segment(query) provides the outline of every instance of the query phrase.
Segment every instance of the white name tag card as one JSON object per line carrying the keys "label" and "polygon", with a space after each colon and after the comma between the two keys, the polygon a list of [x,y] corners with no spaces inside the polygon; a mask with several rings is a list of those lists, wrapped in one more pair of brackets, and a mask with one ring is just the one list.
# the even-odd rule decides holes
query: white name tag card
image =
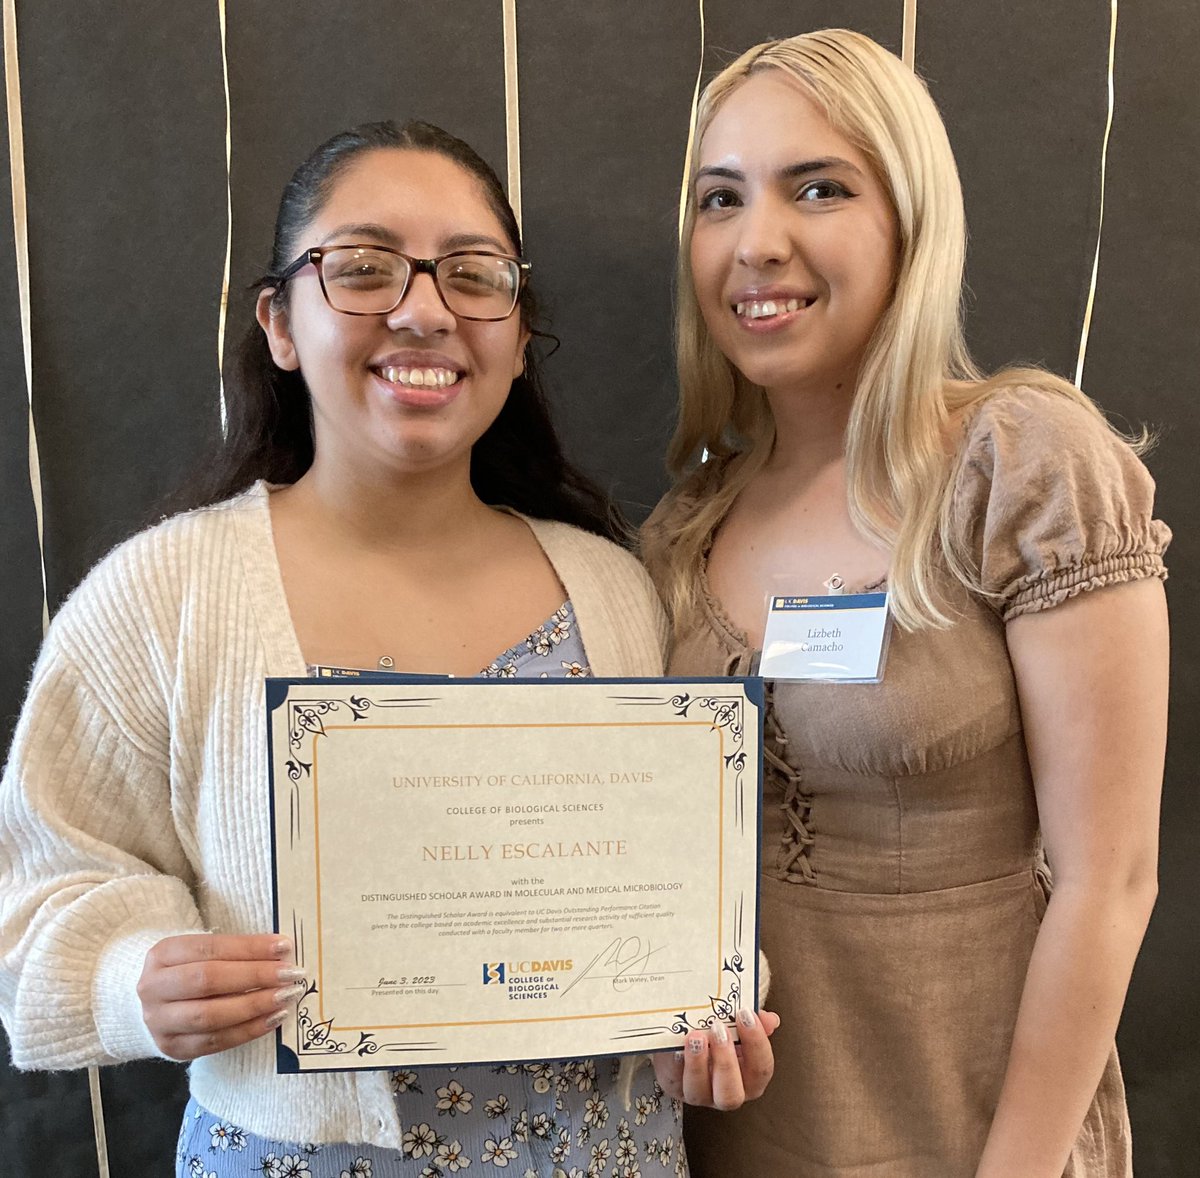
{"label": "white name tag card", "polygon": [[882,675],[887,642],[890,631],[886,592],[838,595],[774,595],[770,598],[759,671],[763,678],[777,680],[813,680],[852,683],[880,682]]}

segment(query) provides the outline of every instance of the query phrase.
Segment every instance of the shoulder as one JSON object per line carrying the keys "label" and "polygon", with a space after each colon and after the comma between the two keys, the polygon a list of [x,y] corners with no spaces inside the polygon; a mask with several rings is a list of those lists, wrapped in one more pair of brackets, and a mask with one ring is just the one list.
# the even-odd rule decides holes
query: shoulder
{"label": "shoulder", "polygon": [[960,456],[964,464],[992,466],[1005,460],[1032,468],[1052,455],[1126,454],[1136,461],[1132,448],[1110,426],[1098,407],[1083,395],[1064,383],[1060,389],[1054,385],[1003,384],[987,391],[963,413]]}
{"label": "shoulder", "polygon": [[666,492],[654,509],[642,530],[643,544],[647,536],[662,534],[669,536],[692,516],[699,505],[709,500],[723,485],[743,454],[735,453],[730,455],[710,456],[685,474]]}
{"label": "shoulder", "polygon": [[667,627],[661,604],[647,572],[631,553],[603,537],[560,522],[526,518],[555,569],[575,610],[593,671],[600,676],[641,676],[661,674]]}
{"label": "shoulder", "polygon": [[1154,490],[1153,480],[1128,441],[1111,427],[1099,408],[1076,389],[1048,378],[1046,386],[1002,385],[987,392],[963,413],[954,481],[954,497],[962,510],[977,510],[983,503],[1000,508],[1008,499],[1030,502],[1036,498],[1064,509],[1069,503],[1085,514],[1151,510]]}
{"label": "shoulder", "polygon": [[212,505],[164,517],[156,524],[136,534],[114,548],[100,563],[99,568],[109,564],[117,566],[167,553],[202,548],[214,540],[236,528],[239,518],[250,515],[265,506],[266,492],[264,484],[258,484],[239,495]]}
{"label": "shoulder", "polygon": [[65,629],[101,623],[116,632],[153,632],[166,625],[179,608],[192,587],[219,574],[235,556],[239,529],[242,521],[266,510],[266,488],[258,486],[222,503],[169,517],[125,540],[100,560],[65,601],[51,628]]}
{"label": "shoulder", "polygon": [[690,527],[695,528],[698,516],[720,490],[743,456],[742,452],[726,455],[710,456],[681,477],[663,496],[641,528],[639,535],[639,548],[655,582],[661,586],[669,581],[667,569],[671,563],[670,555],[682,533]]}
{"label": "shoulder", "polygon": [[1001,383],[964,411],[951,490],[950,514],[953,537],[978,571],[983,590],[996,596],[1005,619],[1056,603],[1085,589],[1148,575],[1163,575],[1161,557],[1169,540],[1169,530],[1153,517],[1154,482],[1129,442],[1112,429],[1098,408],[1078,391],[1047,376],[1045,384]]}
{"label": "shoulder", "polygon": [[54,616],[31,680],[31,695],[40,682],[57,683],[56,696],[90,694],[114,714],[142,748],[160,748],[165,737],[167,701],[171,698],[185,627],[202,638],[188,643],[189,658],[199,661],[209,658],[228,626],[237,625],[236,595],[228,591],[249,548],[239,535],[242,524],[267,508],[265,486],[219,504],[168,518],[121,543],[97,563]]}
{"label": "shoulder", "polygon": [[[562,576],[564,568],[571,577],[581,577],[610,583],[614,589],[657,600],[644,568],[632,553],[606,538],[569,524],[526,517],[544,551]],[[568,593],[574,596],[574,589],[563,577]]]}

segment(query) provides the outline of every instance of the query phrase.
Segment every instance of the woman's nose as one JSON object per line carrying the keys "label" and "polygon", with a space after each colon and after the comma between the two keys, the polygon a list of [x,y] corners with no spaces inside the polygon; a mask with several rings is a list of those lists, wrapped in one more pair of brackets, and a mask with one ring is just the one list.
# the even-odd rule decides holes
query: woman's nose
{"label": "woman's nose", "polygon": [[738,261],[752,269],[762,269],[787,262],[795,248],[787,215],[788,210],[779,207],[778,203],[765,197],[746,204],[739,219],[736,249]]}
{"label": "woman's nose", "polygon": [[457,325],[457,320],[441,299],[432,274],[418,272],[413,274],[406,292],[399,305],[387,315],[388,327],[393,330],[407,330],[418,336],[425,336],[452,331]]}

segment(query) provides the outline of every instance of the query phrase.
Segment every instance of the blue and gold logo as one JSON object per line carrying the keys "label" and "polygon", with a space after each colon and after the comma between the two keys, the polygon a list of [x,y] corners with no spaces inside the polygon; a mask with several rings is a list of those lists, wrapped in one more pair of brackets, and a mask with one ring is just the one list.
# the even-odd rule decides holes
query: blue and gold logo
{"label": "blue and gold logo", "polygon": [[497,963],[483,963],[483,984],[487,985],[491,983],[505,984],[505,965],[502,961]]}

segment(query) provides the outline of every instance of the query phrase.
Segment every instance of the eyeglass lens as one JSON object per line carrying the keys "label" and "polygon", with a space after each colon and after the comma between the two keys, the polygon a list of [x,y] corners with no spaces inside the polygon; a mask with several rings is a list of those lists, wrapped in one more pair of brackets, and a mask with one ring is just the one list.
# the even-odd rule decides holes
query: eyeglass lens
{"label": "eyeglass lens", "polygon": [[[385,313],[397,306],[410,280],[411,266],[405,258],[396,254],[362,247],[341,247],[325,250],[321,260],[323,284],[329,303],[337,310],[362,314]],[[436,267],[436,283],[446,306],[454,313],[465,318],[502,319],[512,313],[518,294],[520,269],[512,260],[483,254],[458,254],[441,260]]]}

